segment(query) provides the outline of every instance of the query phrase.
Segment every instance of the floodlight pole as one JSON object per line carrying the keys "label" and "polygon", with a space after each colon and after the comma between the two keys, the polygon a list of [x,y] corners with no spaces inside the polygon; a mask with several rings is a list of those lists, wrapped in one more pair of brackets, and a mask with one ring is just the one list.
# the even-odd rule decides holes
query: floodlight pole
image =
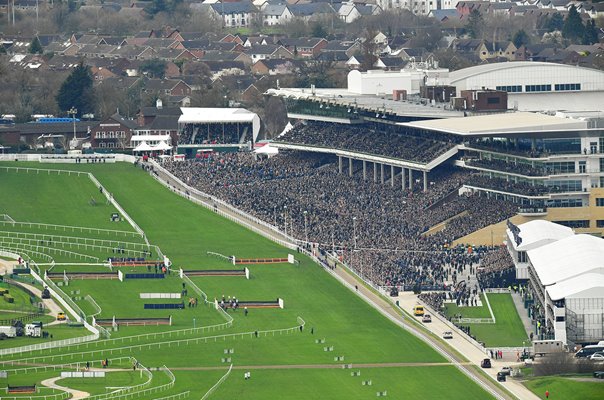
{"label": "floodlight pole", "polygon": [[74,140],[77,139],[76,136],[75,115],[76,117],[77,113],[77,109],[75,109],[72,105],[72,108],[66,112],[70,115],[72,115],[73,127]]}

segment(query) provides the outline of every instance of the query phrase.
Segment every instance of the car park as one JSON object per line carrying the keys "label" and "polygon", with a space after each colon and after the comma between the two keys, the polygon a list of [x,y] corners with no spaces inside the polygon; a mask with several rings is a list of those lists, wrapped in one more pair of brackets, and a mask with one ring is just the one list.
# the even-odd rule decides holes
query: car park
{"label": "car park", "polygon": [[453,337],[453,335],[451,331],[447,331],[445,332],[444,332],[442,336],[444,340],[445,339],[452,339]]}
{"label": "car park", "polygon": [[422,319],[423,324],[424,323],[428,323],[432,322],[431,315],[427,314],[425,314]]}
{"label": "car park", "polygon": [[488,358],[486,358],[482,360],[480,366],[483,368],[491,368],[491,360]]}

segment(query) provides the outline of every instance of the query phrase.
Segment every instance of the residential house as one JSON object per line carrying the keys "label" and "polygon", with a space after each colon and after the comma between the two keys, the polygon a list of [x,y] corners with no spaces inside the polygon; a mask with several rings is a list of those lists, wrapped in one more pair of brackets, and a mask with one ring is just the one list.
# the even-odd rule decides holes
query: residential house
{"label": "residential house", "polygon": [[253,62],[251,56],[245,53],[234,52],[230,51],[226,51],[224,52],[211,50],[213,51],[206,51],[201,60],[202,62],[211,61],[238,61],[242,62],[246,65],[251,65]]}
{"label": "residential house", "polygon": [[115,48],[112,54],[113,56],[125,58],[129,60],[140,60],[151,59],[156,57],[156,51],[150,47],[144,47],[133,45],[125,45],[120,47]]}
{"label": "residential house", "polygon": [[455,7],[459,15],[463,16],[461,17],[468,16],[473,10],[477,10],[481,12],[487,12],[490,2],[486,1],[459,1]]}
{"label": "residential house", "polygon": [[504,57],[510,60],[514,60],[517,48],[512,42],[493,42],[477,39],[460,39],[453,43],[454,48],[458,53],[473,54],[481,60],[484,60],[499,57]]}
{"label": "residential house", "polygon": [[376,15],[381,12],[381,8],[375,4],[365,5],[360,4],[356,4],[352,1],[348,1],[341,4],[337,11],[338,17],[346,23],[351,23],[363,16],[367,16]]}
{"label": "residential house", "polygon": [[245,53],[249,55],[253,62],[260,60],[269,59],[280,59],[293,58],[293,53],[284,47],[280,45],[256,45],[246,49]]}
{"label": "residential house", "polygon": [[104,79],[117,76],[117,75],[110,70],[106,68],[93,66],[90,69],[94,82],[98,84],[99,83],[103,81]]}
{"label": "residential house", "polygon": [[154,93],[159,95],[176,96],[186,96],[191,95],[192,92],[191,87],[181,80],[177,79],[149,79],[145,81],[143,90],[147,93]]}
{"label": "residential house", "polygon": [[278,41],[278,44],[282,45],[288,50],[296,57],[315,58],[327,45],[328,41],[323,38],[283,38]]}
{"label": "residential house", "polygon": [[274,4],[276,5],[267,4],[260,13],[262,18],[262,22],[264,26],[268,26],[281,25],[286,23],[292,19],[293,15],[289,9],[287,4]]}
{"label": "residential house", "polygon": [[226,2],[211,4],[210,8],[218,18],[222,19],[223,23],[225,27],[247,27],[251,26],[252,20],[258,15],[258,9],[249,1],[240,1],[236,2]]}
{"label": "residential house", "polygon": [[131,137],[137,126],[136,121],[124,119],[120,114],[117,113],[100,122],[100,124],[92,128],[90,134],[92,148],[109,149],[124,149],[130,147]]}
{"label": "residential house", "polygon": [[328,3],[320,2],[321,3],[291,4],[288,7],[293,16],[306,22],[317,20],[324,20],[328,18],[333,17],[337,18],[337,14],[332,6]]}
{"label": "residential house", "polygon": [[305,61],[297,60],[267,59],[263,59],[265,60],[260,60],[255,63],[252,66],[251,70],[253,74],[258,75],[283,75],[297,73],[303,65]]}
{"label": "residential house", "polygon": [[194,54],[186,49],[163,48],[165,49],[158,49],[156,53],[156,58],[171,61],[186,61],[198,58]]}
{"label": "residential house", "polygon": [[346,60],[347,59],[354,54],[358,52],[362,51],[362,45],[358,39],[353,41],[333,40],[329,41],[323,48],[321,52],[317,58],[321,57],[322,53],[334,53],[336,52],[345,54],[347,56]]}

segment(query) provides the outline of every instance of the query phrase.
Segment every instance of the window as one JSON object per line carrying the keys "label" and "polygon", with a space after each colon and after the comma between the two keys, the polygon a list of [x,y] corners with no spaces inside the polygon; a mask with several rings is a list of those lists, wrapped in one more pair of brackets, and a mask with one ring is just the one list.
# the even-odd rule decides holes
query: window
{"label": "window", "polygon": [[553,221],[553,222],[572,228],[589,228],[589,220],[573,220],[569,221]]}
{"label": "window", "polygon": [[496,86],[496,90],[503,91],[510,93],[522,92],[522,86],[520,85],[514,85],[510,86]]}
{"label": "window", "polygon": [[498,97],[491,97],[487,98],[487,104],[500,104],[500,98]]}
{"label": "window", "polygon": [[558,174],[566,174],[575,172],[575,162],[550,162],[546,163],[546,172],[553,175]]}
{"label": "window", "polygon": [[561,199],[547,200],[546,205],[549,208],[569,208],[582,207],[583,203],[581,199],[575,199],[569,198],[571,199]]}
{"label": "window", "polygon": [[543,84],[545,85],[526,85],[525,87],[525,91],[528,92],[540,92],[551,91],[551,85],[547,85]]}
{"label": "window", "polygon": [[597,142],[590,142],[590,154],[596,154],[597,152]]}
{"label": "window", "polygon": [[586,173],[586,161],[579,161],[579,173]]}
{"label": "window", "polygon": [[556,84],[554,87],[555,91],[576,91],[581,90],[581,84],[576,83],[574,84]]}
{"label": "window", "polygon": [[596,198],[596,206],[599,207],[604,207],[604,198]]}
{"label": "window", "polygon": [[604,228],[604,220],[597,220],[596,223],[596,227],[599,228]]}

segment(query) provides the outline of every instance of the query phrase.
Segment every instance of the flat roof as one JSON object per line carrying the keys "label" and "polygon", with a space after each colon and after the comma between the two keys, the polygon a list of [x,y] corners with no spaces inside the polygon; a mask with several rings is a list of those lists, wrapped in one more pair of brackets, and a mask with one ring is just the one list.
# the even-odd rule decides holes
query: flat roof
{"label": "flat roof", "polygon": [[458,118],[438,119],[423,121],[417,121],[405,123],[400,123],[400,125],[429,130],[449,133],[462,136],[506,134],[515,133],[533,133],[541,131],[545,132],[565,130],[572,130],[587,129],[587,122],[579,120],[559,117],[536,113],[526,112],[510,112],[508,113],[493,114]]}
{"label": "flat roof", "polygon": [[428,104],[425,105],[415,101],[396,101],[391,99],[391,96],[385,95],[363,95],[355,93],[350,93],[346,88],[323,88],[319,89],[301,88],[283,88],[279,89],[269,89],[265,94],[290,98],[329,103],[346,107],[354,107],[381,113],[384,109],[388,113],[394,114],[398,116],[403,116],[429,118],[448,118],[463,117],[463,112],[444,108],[444,104],[439,104],[435,106]]}
{"label": "flat roof", "polygon": [[558,240],[575,235],[571,228],[545,220],[534,220],[518,225],[519,231],[520,229],[519,235],[522,240],[519,246],[508,228],[507,233],[508,237],[511,238],[512,244],[515,250],[520,251],[527,251]]}
{"label": "flat roof", "polygon": [[547,286],[557,284],[568,279],[588,273],[596,273],[604,276],[604,239],[585,234],[577,234],[540,247],[527,252],[529,258],[537,274],[542,285]]}
{"label": "flat roof", "polygon": [[551,299],[555,301],[580,294],[589,291],[587,297],[592,298],[604,298],[604,274],[592,273],[589,273],[580,275],[558,283],[548,287],[547,291]]}

